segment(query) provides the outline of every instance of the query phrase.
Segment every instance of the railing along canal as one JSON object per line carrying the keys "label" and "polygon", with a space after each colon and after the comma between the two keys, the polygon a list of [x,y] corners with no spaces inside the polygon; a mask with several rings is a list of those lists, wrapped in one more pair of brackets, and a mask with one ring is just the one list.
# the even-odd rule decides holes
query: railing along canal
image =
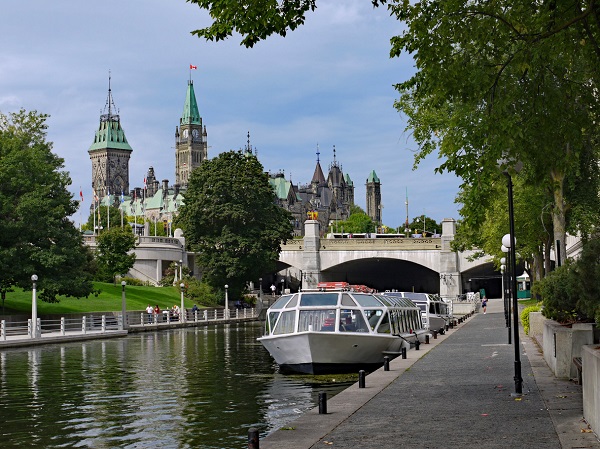
{"label": "railing along canal", "polygon": [[[87,314],[82,316],[47,319],[37,318],[36,323],[29,319],[21,321],[14,321],[0,320],[0,341],[5,341],[14,338],[42,338],[46,335],[70,335],[94,333],[105,333],[123,329],[123,318],[121,312],[112,314]],[[174,314],[169,310],[158,314],[136,311],[127,311],[125,317],[126,328],[153,326],[157,328],[190,326],[239,320],[257,319],[258,315],[256,308],[227,310],[221,309],[211,309],[185,310],[182,316]]]}

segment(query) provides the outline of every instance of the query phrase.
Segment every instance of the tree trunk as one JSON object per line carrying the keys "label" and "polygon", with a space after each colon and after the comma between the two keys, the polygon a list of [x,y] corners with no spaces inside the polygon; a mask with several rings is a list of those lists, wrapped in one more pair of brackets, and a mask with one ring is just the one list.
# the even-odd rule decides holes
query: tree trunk
{"label": "tree trunk", "polygon": [[543,276],[545,276],[549,273],[550,273],[552,269],[551,264],[551,255],[552,243],[551,238],[549,235],[547,239],[546,238],[546,243],[544,247],[544,271]]}
{"label": "tree trunk", "polygon": [[564,171],[557,169],[551,170],[551,175],[554,186],[553,190],[554,204],[552,215],[553,223],[554,241],[552,242],[555,246],[555,255],[556,265],[563,265],[566,258],[566,213],[565,215],[566,206],[564,200]]}

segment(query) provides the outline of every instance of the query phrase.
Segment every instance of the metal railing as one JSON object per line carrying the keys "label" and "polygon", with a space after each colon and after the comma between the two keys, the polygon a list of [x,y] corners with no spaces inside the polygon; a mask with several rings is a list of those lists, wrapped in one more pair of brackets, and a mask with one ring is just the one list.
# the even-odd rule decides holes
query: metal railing
{"label": "metal railing", "polygon": [[[91,314],[76,318],[62,317],[58,319],[37,319],[35,324],[30,318],[26,321],[0,321],[0,341],[5,341],[13,337],[38,338],[48,334],[59,335],[97,333],[105,333],[111,331],[123,329],[122,314],[96,315]],[[182,315],[175,314],[170,311],[166,311],[159,314],[150,314],[138,311],[127,311],[125,317],[127,326],[140,326],[172,324],[177,323],[186,323],[215,322],[256,318],[258,314],[256,308],[230,309],[217,308],[213,309],[184,310]]]}

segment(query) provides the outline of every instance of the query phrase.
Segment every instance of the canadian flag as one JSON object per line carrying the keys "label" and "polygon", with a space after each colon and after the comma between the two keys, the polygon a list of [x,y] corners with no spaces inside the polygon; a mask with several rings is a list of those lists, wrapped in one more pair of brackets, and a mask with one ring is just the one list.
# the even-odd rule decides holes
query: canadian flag
{"label": "canadian flag", "polygon": [[80,188],[80,201],[83,202],[84,200],[84,199],[81,187]]}
{"label": "canadian flag", "polygon": [[193,65],[190,64],[190,70],[193,70],[191,69],[196,70],[197,68],[197,66]]}

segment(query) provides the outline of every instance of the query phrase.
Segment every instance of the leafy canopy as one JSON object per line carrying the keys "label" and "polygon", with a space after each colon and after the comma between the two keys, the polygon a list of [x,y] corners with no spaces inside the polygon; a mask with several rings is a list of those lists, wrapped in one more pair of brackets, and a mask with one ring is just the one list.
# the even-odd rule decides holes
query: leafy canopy
{"label": "leafy canopy", "polygon": [[113,281],[117,275],[125,275],[134,265],[136,258],[136,254],[131,251],[135,248],[137,241],[130,228],[110,227],[112,228],[103,231],[97,238],[96,257],[99,279],[106,282]]}
{"label": "leafy canopy", "polygon": [[199,264],[203,271],[203,279],[216,290],[228,285],[230,294],[239,298],[247,282],[273,270],[278,259],[281,243],[292,237],[291,214],[275,204],[275,194],[271,187],[260,163],[255,156],[236,151],[229,151],[203,163],[192,172],[185,198],[185,202],[174,224],[183,229],[189,248],[198,253]]}
{"label": "leafy canopy", "polygon": [[46,141],[47,115],[22,110],[5,116],[0,112],[0,217],[0,285],[3,292],[8,291],[13,284],[28,290],[32,288],[31,275],[38,275],[38,286],[41,300],[53,302],[58,294],[79,297],[88,296],[92,289],[89,269],[92,262],[91,254],[83,244],[81,235],[68,218],[77,211],[78,203],[67,189],[71,182],[68,172],[62,171],[65,161],[52,152],[52,144]]}

